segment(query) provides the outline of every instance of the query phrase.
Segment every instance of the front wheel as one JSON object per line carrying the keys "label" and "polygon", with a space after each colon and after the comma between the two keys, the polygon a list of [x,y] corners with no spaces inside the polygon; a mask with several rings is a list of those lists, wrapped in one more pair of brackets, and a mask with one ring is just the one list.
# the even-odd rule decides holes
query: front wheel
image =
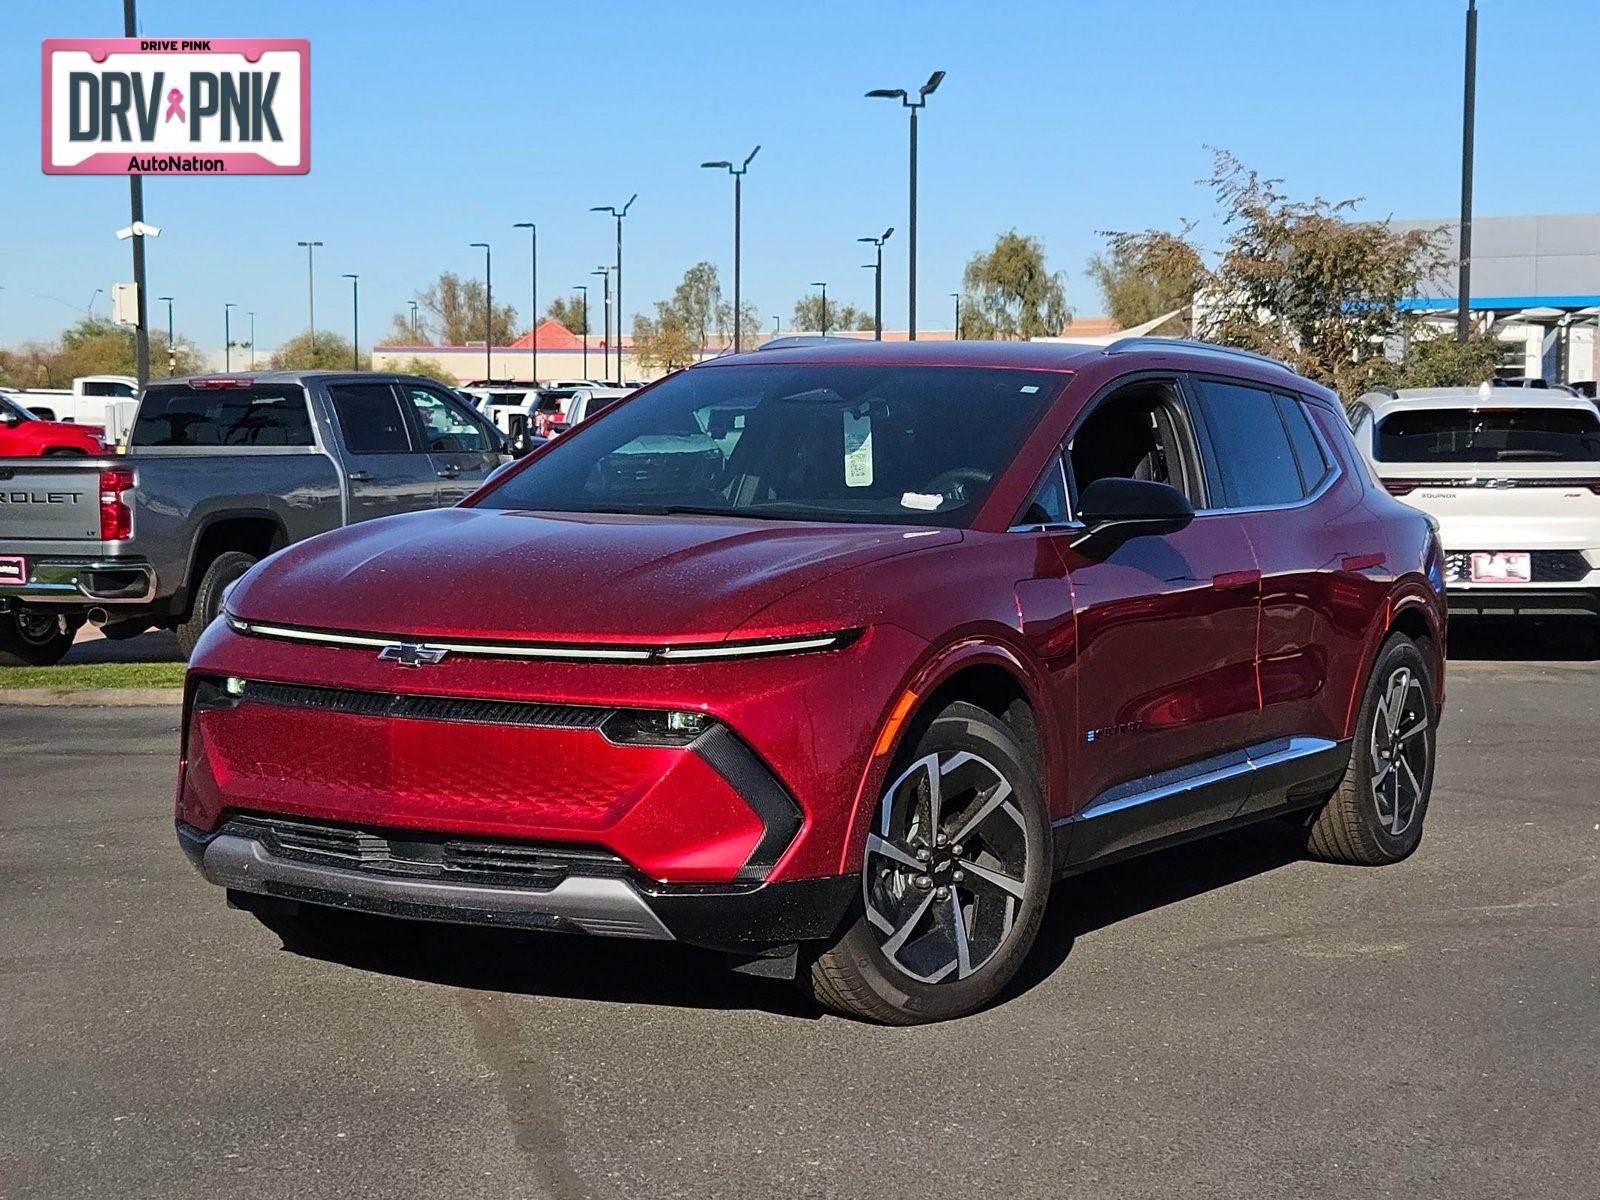
{"label": "front wheel", "polygon": [[17,609],[0,615],[0,665],[23,666],[49,666],[58,663],[71,647],[80,623],[57,615],[29,609]]}
{"label": "front wheel", "polygon": [[1337,789],[1312,821],[1306,840],[1310,854],[1328,861],[1358,865],[1385,865],[1407,858],[1420,844],[1434,773],[1438,716],[1426,661],[1416,643],[1400,633],[1387,639],[1376,659],[1358,721],[1349,764]]}
{"label": "front wheel", "polygon": [[1016,972],[1037,934],[1051,880],[1050,829],[1042,788],[1028,754],[1011,730],[994,715],[966,703],[953,703],[940,712],[897,761],[868,831],[855,916],[841,936],[815,959],[804,981],[817,1001],[845,1015],[886,1024],[907,1025],[960,1017],[987,1005]]}

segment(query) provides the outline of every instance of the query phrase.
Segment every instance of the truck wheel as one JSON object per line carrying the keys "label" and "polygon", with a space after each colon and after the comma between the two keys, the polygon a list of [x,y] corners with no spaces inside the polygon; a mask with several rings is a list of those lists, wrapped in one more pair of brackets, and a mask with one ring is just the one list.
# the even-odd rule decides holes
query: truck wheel
{"label": "truck wheel", "polygon": [[73,448],[52,448],[44,452],[44,457],[86,457],[85,451]]}
{"label": "truck wheel", "polygon": [[79,623],[35,610],[23,609],[0,614],[0,665],[50,666],[59,662],[73,643]]}
{"label": "truck wheel", "polygon": [[225,551],[212,560],[201,577],[195,590],[190,616],[176,627],[177,639],[185,657],[190,657],[202,634],[220,612],[222,595],[227,586],[242,577],[257,560],[254,556],[240,551]]}

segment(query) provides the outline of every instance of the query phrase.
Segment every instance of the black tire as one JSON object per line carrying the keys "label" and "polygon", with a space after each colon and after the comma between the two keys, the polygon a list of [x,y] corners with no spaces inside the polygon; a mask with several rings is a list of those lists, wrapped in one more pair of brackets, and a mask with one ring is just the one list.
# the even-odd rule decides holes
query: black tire
{"label": "black tire", "polygon": [[49,666],[58,663],[71,647],[81,621],[67,620],[64,629],[62,620],[54,614],[36,609],[16,609],[0,614],[0,665],[15,666]]}
{"label": "black tire", "polygon": [[[1009,727],[990,713],[969,704],[954,702],[935,715],[899,754],[889,774],[890,786],[874,807],[859,892],[843,933],[812,959],[799,981],[818,1003],[841,1014],[882,1024],[909,1025],[961,1017],[988,1005],[1014,975],[1037,935],[1052,877],[1050,825],[1037,769]],[[938,767],[945,791],[936,828],[929,811],[929,756]],[[888,810],[889,854],[880,839]],[[997,875],[1021,886],[1015,889],[990,882]],[[884,910],[906,918],[897,929]],[[967,846],[954,841],[965,825]],[[984,780],[1002,779],[1010,792]],[[929,858],[919,866],[914,856],[926,852]]]}
{"label": "black tire", "polygon": [[44,452],[43,457],[86,457],[85,452],[74,448],[52,448]]}
{"label": "black tire", "polygon": [[[1307,849],[1312,856],[1331,862],[1372,866],[1386,865],[1407,858],[1419,845],[1434,775],[1438,718],[1433,681],[1425,658],[1415,641],[1397,632],[1384,643],[1373,666],[1358,720],[1351,757],[1342,781],[1308,826]],[[1387,715],[1398,707],[1398,718],[1391,722]],[[1396,691],[1404,692],[1397,704]]]}
{"label": "black tire", "polygon": [[177,640],[186,659],[191,656],[201,636],[220,611],[222,593],[227,586],[242,577],[257,561],[256,557],[241,551],[225,551],[212,560],[202,575],[194,593],[190,616],[176,627]]}

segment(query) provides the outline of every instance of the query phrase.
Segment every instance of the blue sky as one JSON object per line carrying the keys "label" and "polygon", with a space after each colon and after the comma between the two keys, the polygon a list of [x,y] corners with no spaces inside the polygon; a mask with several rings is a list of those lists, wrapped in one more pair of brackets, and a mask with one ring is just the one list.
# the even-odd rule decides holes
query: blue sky
{"label": "blue sky", "polygon": [[[361,273],[364,343],[439,270],[479,271],[473,240],[495,244],[497,285],[527,315],[525,219],[541,223],[541,303],[611,257],[613,225],[587,208],[639,196],[626,230],[626,302],[631,313],[668,294],[684,269],[702,258],[717,263],[731,292],[731,181],[697,165],[763,147],[745,183],[744,289],[768,322],[821,278],[835,298],[870,307],[871,275],[857,237],[897,227],[885,255],[885,324],[905,324],[906,120],[901,109],[861,95],[872,86],[915,87],[936,67],[949,74],[922,117],[919,324],[948,327],[964,261],[1010,227],[1041,236],[1079,314],[1100,314],[1104,305],[1081,271],[1102,229],[1168,226],[1212,212],[1195,182],[1209,168],[1207,145],[1225,147],[1298,193],[1366,197],[1365,215],[1448,216],[1458,207],[1463,0],[1024,0],[983,3],[742,3],[261,0],[248,6],[189,0],[141,0],[141,32],[149,36],[307,36],[312,43],[312,171],[309,177],[147,180],[146,218],[164,228],[150,255],[151,293],[176,296],[178,329],[208,348],[221,346],[224,301],[258,311],[260,345],[268,348],[306,325],[305,260],[295,240],[318,237],[318,325],[348,326],[348,270]],[[39,163],[39,40],[121,32],[117,0],[8,0],[0,36],[0,214],[0,345],[54,335],[97,288],[131,276],[128,251],[111,233],[128,220],[125,179],[43,176]],[[1591,211],[1600,208],[1590,6],[1566,0],[1481,0],[1477,213]]]}

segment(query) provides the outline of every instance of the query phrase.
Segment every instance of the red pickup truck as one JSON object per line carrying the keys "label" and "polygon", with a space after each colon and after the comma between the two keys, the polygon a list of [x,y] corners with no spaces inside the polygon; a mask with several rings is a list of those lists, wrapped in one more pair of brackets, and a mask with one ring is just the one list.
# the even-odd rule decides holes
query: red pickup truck
{"label": "red pickup truck", "polygon": [[0,457],[73,456],[96,456],[105,453],[102,427],[41,419],[3,393],[0,393]]}

